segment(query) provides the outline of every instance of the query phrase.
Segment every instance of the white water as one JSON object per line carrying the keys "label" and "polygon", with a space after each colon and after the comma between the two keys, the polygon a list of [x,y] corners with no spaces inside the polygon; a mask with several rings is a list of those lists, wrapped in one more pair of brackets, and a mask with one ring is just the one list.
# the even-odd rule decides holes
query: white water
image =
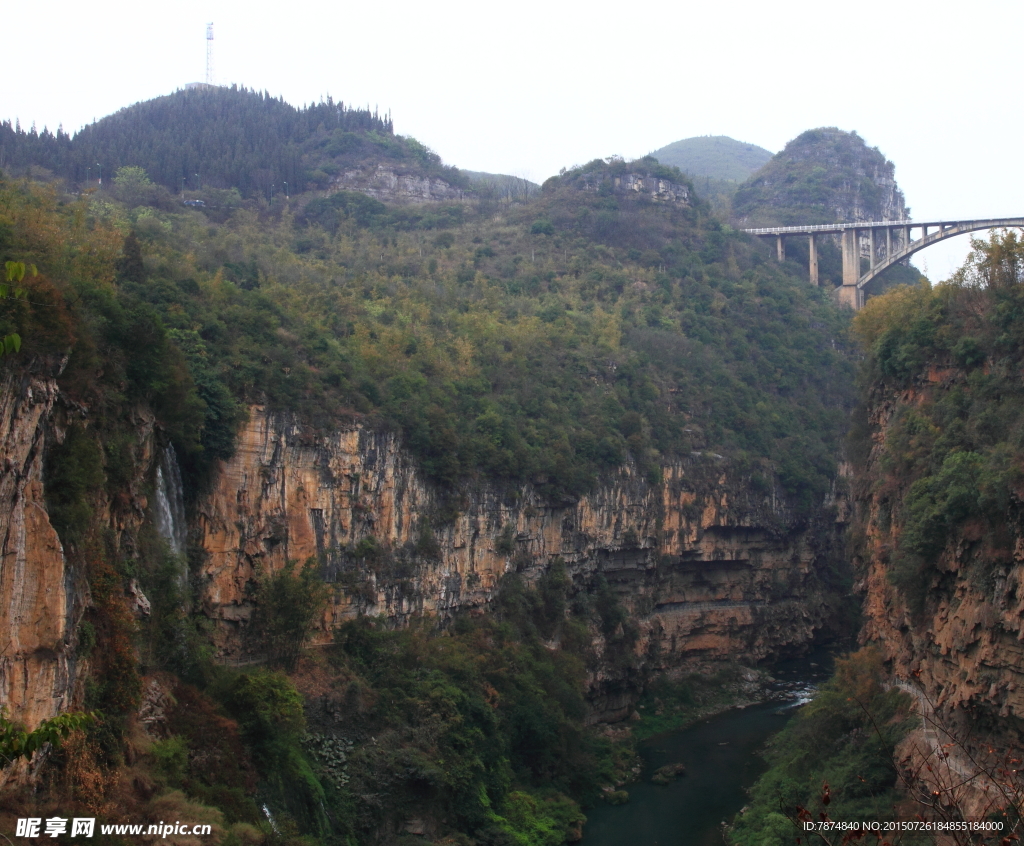
{"label": "white water", "polygon": [[267,819],[275,834],[279,834],[280,833],[273,816],[267,804],[265,802],[262,806],[262,809]]}
{"label": "white water", "polygon": [[183,555],[186,547],[186,527],[184,509],[182,479],[173,446],[168,445],[164,451],[156,472],[156,498],[155,521],[157,530],[167,541],[174,555]]}

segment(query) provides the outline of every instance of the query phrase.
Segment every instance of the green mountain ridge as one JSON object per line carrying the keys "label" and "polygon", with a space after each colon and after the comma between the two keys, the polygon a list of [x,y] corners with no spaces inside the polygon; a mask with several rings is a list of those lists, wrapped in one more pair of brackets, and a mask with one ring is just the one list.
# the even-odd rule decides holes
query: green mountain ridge
{"label": "green mountain ridge", "polygon": [[773,153],[756,145],[738,141],[727,136],[699,136],[674,142],[656,150],[649,154],[661,162],[675,167],[697,179],[699,185],[704,178],[742,183],[771,159]]}

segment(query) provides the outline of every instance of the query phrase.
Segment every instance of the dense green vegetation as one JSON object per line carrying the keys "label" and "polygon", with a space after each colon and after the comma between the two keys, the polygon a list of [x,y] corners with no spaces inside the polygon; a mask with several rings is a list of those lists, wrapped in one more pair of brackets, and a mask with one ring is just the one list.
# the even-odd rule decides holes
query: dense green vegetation
{"label": "dense green vegetation", "polygon": [[[214,665],[198,653],[189,682],[159,671],[182,667],[181,652],[195,649],[155,618],[145,623],[149,676],[166,690],[158,740],[129,731],[119,715],[139,704],[138,690],[113,674],[100,680],[108,688],[131,692],[119,709],[110,692],[95,694],[106,708],[97,721],[57,758],[36,801],[69,813],[95,813],[103,819],[145,819],[158,813],[214,823],[216,842],[231,844],[411,844],[424,842],[415,832],[463,846],[557,846],[581,830],[585,807],[599,800],[604,786],[620,783],[634,759],[629,745],[616,747],[585,725],[584,677],[595,664],[591,628],[621,627],[622,609],[600,589],[571,598],[564,568],[558,563],[531,589],[512,573],[503,580],[492,616],[457,618],[445,633],[421,618],[398,632],[365,617],[337,629],[334,645],[296,661],[288,652],[277,656],[292,669],[288,676],[271,664],[241,672]],[[309,599],[317,589],[303,572],[286,571],[277,577],[276,594]],[[119,778],[127,755],[133,760],[129,779]],[[147,588],[153,585],[151,573],[142,575]]]}
{"label": "dense green vegetation", "polygon": [[903,819],[892,810],[899,801],[894,753],[897,742],[918,723],[912,698],[896,689],[886,690],[883,684],[885,673],[881,656],[870,647],[839,661],[833,678],[824,685],[812,702],[805,706],[770,743],[766,754],[770,767],[752,788],[750,804],[734,823],[727,837],[733,846],[788,846],[810,841],[797,822],[802,811],[810,813],[810,820],[826,818],[841,821]]}
{"label": "dense green vegetation", "polygon": [[636,707],[640,718],[632,728],[633,737],[639,741],[666,732],[678,731],[691,725],[711,714],[716,713],[743,702],[750,697],[750,684],[745,685],[744,675],[751,670],[739,663],[721,665],[713,672],[695,673],[676,679],[661,677],[654,680],[646,687]]}
{"label": "dense green vegetation", "polygon": [[[1024,246],[1016,232],[994,233],[988,242],[976,241],[967,265],[946,284],[900,289],[870,302],[856,320],[856,329],[868,353],[864,375],[865,391],[870,385],[877,394],[920,387],[930,370],[957,376],[943,390],[923,391],[921,403],[903,404],[887,426],[888,434],[872,475],[883,532],[896,534],[897,543],[890,556],[891,577],[916,611],[923,610],[928,591],[944,577],[940,560],[952,543],[966,542],[964,553],[981,578],[990,578],[991,571],[1012,560],[1008,538],[1008,523],[1016,519],[1016,498],[1024,455],[1024,392],[1019,379],[1024,331]],[[853,432],[858,460],[866,462],[871,429],[865,420]]]}
{"label": "dense green vegetation", "polygon": [[[347,625],[337,633],[338,648],[327,658],[339,676],[314,717],[317,736],[360,740],[347,756],[346,779],[338,801],[352,808],[351,832],[361,842],[374,831],[415,817],[468,833],[480,844],[559,844],[584,818],[577,803],[597,802],[601,787],[621,777],[611,744],[582,728],[586,710],[581,691],[591,644],[587,626],[601,623],[596,603],[578,602],[567,617],[569,580],[557,564],[534,590],[527,589],[513,573],[503,583],[494,616],[458,619],[447,636],[438,637],[422,626],[392,633],[367,621]],[[550,637],[562,644],[557,650],[544,643]],[[345,702],[339,711],[329,705]]]}
{"label": "dense green vegetation", "polygon": [[508,201],[522,201],[536,197],[540,190],[540,185],[520,176],[463,170],[461,171],[469,180],[476,193],[482,196],[490,195],[499,197]]}

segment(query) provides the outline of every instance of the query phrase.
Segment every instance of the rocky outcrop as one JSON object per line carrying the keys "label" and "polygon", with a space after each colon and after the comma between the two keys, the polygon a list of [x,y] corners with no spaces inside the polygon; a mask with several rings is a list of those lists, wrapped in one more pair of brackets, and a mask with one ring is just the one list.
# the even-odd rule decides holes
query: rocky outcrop
{"label": "rocky outcrop", "polygon": [[4,644],[0,651],[0,701],[32,726],[69,704],[73,674],[68,646],[68,620],[71,598],[61,543],[49,521],[43,497],[43,452],[50,416],[58,394],[55,379],[44,376],[19,375],[7,370],[0,373],[0,533],[2,541],[2,564],[0,568],[0,630]]}
{"label": "rocky outcrop", "polygon": [[[576,592],[591,590],[602,579],[615,591],[633,632],[624,657],[614,632],[609,643],[594,629],[596,662],[590,677],[594,719],[619,719],[632,712],[636,671],[690,671],[723,660],[755,661],[809,644],[830,622],[829,572],[837,566],[836,544],[843,515],[824,508],[815,521],[798,520],[772,491],[758,492],[716,454],[698,454],[663,466],[663,480],[652,485],[627,465],[579,501],[550,502],[529,487],[509,491],[481,483],[455,495],[427,483],[394,434],[347,422],[328,432],[313,431],[289,416],[254,407],[231,460],[219,466],[192,519],[192,536],[205,553],[199,574],[202,609],[214,622],[214,639],[222,657],[244,657],[246,644],[241,635],[253,610],[253,586],[259,575],[314,556],[335,592],[314,638],[329,641],[333,627],[360,614],[383,615],[398,626],[417,613],[446,617],[461,609],[486,609],[503,575],[515,569],[532,582],[560,558]],[[91,600],[80,552],[63,548],[45,509],[44,451],[62,442],[70,419],[89,428],[89,411],[62,400],[52,376],[5,373],[0,389],[0,537],[4,538],[0,579],[0,698],[11,716],[31,727],[62,710],[76,706],[87,664],[76,656],[78,625]],[[137,555],[131,542],[150,513],[160,450],[152,416],[138,409],[130,414],[132,475],[121,491],[91,493],[95,523],[120,557]],[[123,602],[140,616],[148,603],[135,583],[125,582]]]}
{"label": "rocky outcrop", "polygon": [[[454,513],[450,500],[424,480],[394,435],[351,424],[325,435],[312,432],[288,417],[255,407],[241,436],[235,457],[221,467],[198,515],[198,534],[205,553],[203,593],[205,612],[220,623],[217,643],[224,654],[236,654],[243,648],[237,632],[252,613],[252,584],[257,575],[315,555],[325,562],[323,573],[337,588],[319,634],[328,639],[330,628],[360,613],[384,615],[398,624],[414,613],[448,615],[459,609],[483,608],[493,598],[500,576],[514,569],[535,580],[558,558],[564,562],[577,590],[602,577],[614,588],[640,630],[634,649],[648,668],[671,671],[739,657],[750,662],[807,645],[828,624],[830,591],[824,574],[837,565],[838,513],[827,509],[812,523],[796,520],[772,492],[754,494],[746,480],[730,473],[722,457],[702,453],[664,466],[662,483],[651,485],[627,466],[579,501],[551,504],[527,487],[510,493],[482,485],[463,495]],[[604,709],[610,716],[625,708],[611,673],[593,680],[595,690],[604,686]],[[371,560],[356,557],[371,537],[379,550]]]}
{"label": "rocky outcrop", "polygon": [[416,204],[436,202],[451,202],[464,200],[464,191],[439,178],[411,173],[402,173],[383,164],[369,165],[344,171],[333,178],[330,184],[333,190],[355,190],[384,202],[404,204]]}
{"label": "rocky outcrop", "polygon": [[673,205],[686,206],[690,204],[689,190],[686,186],[655,175],[648,172],[632,172],[615,174],[605,169],[583,172],[579,180],[580,187],[584,190],[596,192],[606,186],[614,193],[646,197],[654,201]]}

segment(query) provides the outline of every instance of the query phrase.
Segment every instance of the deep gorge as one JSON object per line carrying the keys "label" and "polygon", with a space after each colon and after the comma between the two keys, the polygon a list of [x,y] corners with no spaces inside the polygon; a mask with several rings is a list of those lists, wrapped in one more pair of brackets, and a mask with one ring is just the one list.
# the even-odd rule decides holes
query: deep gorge
{"label": "deep gorge", "polygon": [[[852,322],[823,289],[810,289],[798,257],[781,263],[716,215],[683,173],[652,160],[594,160],[519,196],[478,188],[375,116],[322,103],[294,142],[310,169],[308,191],[273,207],[245,185],[213,188],[187,209],[138,165],[126,165],[102,194],[73,193],[62,183],[0,182],[0,244],[9,268],[23,268],[29,296],[0,298],[0,334],[18,333],[24,346],[0,360],[0,633],[0,694],[6,726],[31,730],[60,714],[88,712],[88,723],[50,751],[0,770],[9,807],[55,811],[62,800],[97,816],[173,814],[213,820],[219,843],[553,845],[579,838],[586,808],[624,793],[636,772],[630,728],[760,697],[773,664],[857,628],[874,649],[842,666],[868,668],[879,701],[892,704],[882,675],[916,678],[954,714],[983,706],[993,738],[1018,708],[1015,477],[987,474],[1009,447],[991,452],[996,423],[953,447],[934,431],[967,427],[967,401],[923,424],[917,416],[949,396],[1003,390],[983,380],[1010,371],[1004,301],[970,346],[948,341],[937,314],[957,298],[905,285]],[[876,219],[903,202],[889,162],[854,135],[834,130],[805,133],[769,173],[833,162],[841,191],[815,213]],[[292,108],[249,92],[192,92],[138,111],[233,109],[239,126]],[[762,180],[760,214],[802,205],[823,186],[812,181]],[[865,390],[848,440],[858,357],[865,355]],[[978,494],[942,493],[950,478]],[[1007,417],[995,398],[984,420]],[[976,456],[941,470],[957,451]],[[992,501],[1012,518],[992,518]]]}

